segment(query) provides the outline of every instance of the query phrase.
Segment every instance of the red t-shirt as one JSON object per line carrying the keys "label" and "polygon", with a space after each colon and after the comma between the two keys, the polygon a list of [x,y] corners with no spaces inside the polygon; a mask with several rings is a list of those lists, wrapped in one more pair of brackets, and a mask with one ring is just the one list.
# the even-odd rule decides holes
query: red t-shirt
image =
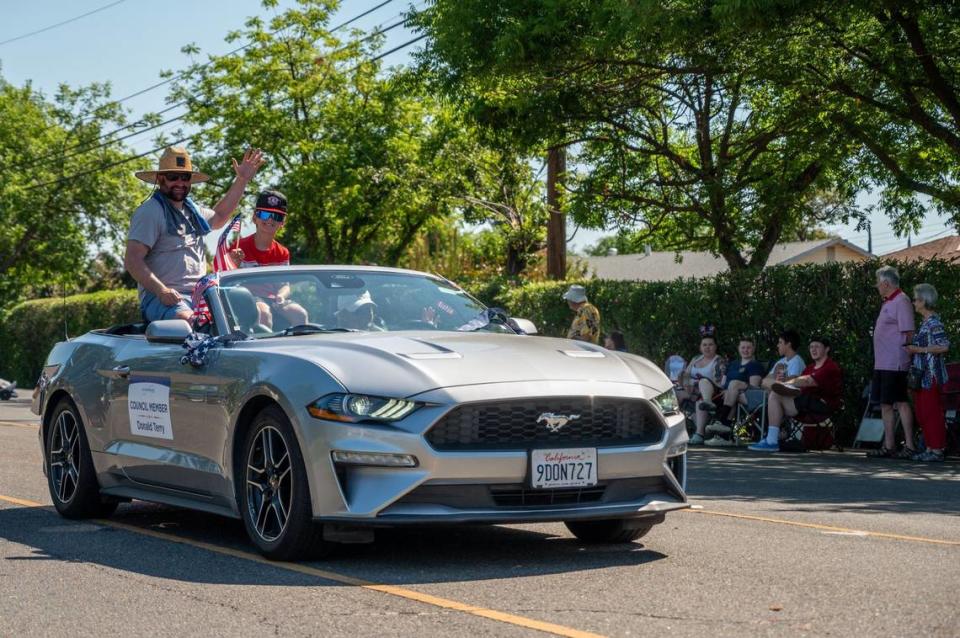
{"label": "red t-shirt", "polygon": [[[244,256],[239,265],[240,268],[251,268],[261,266],[289,265],[290,257],[289,250],[275,240],[273,240],[268,250],[262,251],[257,248],[254,239],[255,235],[250,235],[240,239],[238,247],[243,250]],[[262,298],[271,299],[275,297],[279,288],[279,286],[250,284],[248,288],[252,294]]]}
{"label": "red t-shirt", "polygon": [[802,374],[813,378],[817,385],[813,387],[803,387],[802,392],[822,400],[833,410],[840,409],[842,393],[842,373],[837,363],[828,357],[818,369],[813,362],[808,364]]}

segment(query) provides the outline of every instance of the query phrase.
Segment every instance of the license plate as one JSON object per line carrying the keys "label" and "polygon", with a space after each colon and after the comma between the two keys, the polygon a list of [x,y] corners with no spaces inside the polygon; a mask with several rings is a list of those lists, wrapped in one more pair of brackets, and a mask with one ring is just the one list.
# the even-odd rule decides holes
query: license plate
{"label": "license plate", "polygon": [[574,449],[538,449],[530,451],[530,474],[532,487],[542,489],[592,486],[597,484],[597,453],[596,448],[578,448]]}

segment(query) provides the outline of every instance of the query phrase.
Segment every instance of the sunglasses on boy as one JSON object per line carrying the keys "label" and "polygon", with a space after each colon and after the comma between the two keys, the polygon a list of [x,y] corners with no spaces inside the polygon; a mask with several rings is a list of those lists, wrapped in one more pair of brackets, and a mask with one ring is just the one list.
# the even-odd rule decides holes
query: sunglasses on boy
{"label": "sunglasses on boy", "polygon": [[255,210],[255,217],[263,221],[272,220],[278,223],[283,223],[287,214],[283,213],[265,210]]}

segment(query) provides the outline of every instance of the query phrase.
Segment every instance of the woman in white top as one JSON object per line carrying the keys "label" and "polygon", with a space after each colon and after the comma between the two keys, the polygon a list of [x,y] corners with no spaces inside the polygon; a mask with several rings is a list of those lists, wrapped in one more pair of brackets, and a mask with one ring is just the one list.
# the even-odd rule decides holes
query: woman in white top
{"label": "woman in white top", "polygon": [[700,346],[700,355],[692,359],[685,370],[681,381],[682,389],[677,392],[679,401],[686,399],[696,401],[695,414],[696,433],[690,438],[689,445],[703,445],[706,424],[713,407],[712,400],[719,388],[725,370],[724,359],[717,354],[717,343],[714,334],[710,332],[702,335]]}

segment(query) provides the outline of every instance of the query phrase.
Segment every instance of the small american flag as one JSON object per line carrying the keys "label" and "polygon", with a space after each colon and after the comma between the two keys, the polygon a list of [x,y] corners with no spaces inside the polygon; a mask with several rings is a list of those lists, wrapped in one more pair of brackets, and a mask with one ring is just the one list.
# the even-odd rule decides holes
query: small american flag
{"label": "small american flag", "polygon": [[226,270],[231,270],[237,268],[229,254],[228,240],[230,233],[235,233],[239,234],[241,229],[241,220],[242,214],[237,214],[221,234],[218,241],[213,261],[213,271],[218,272]]}
{"label": "small american flag", "polygon": [[215,272],[206,275],[199,280],[195,286],[191,295],[193,308],[192,323],[195,327],[199,327],[211,322],[212,318],[208,305],[205,300],[204,293],[208,288],[219,285],[219,275]]}

